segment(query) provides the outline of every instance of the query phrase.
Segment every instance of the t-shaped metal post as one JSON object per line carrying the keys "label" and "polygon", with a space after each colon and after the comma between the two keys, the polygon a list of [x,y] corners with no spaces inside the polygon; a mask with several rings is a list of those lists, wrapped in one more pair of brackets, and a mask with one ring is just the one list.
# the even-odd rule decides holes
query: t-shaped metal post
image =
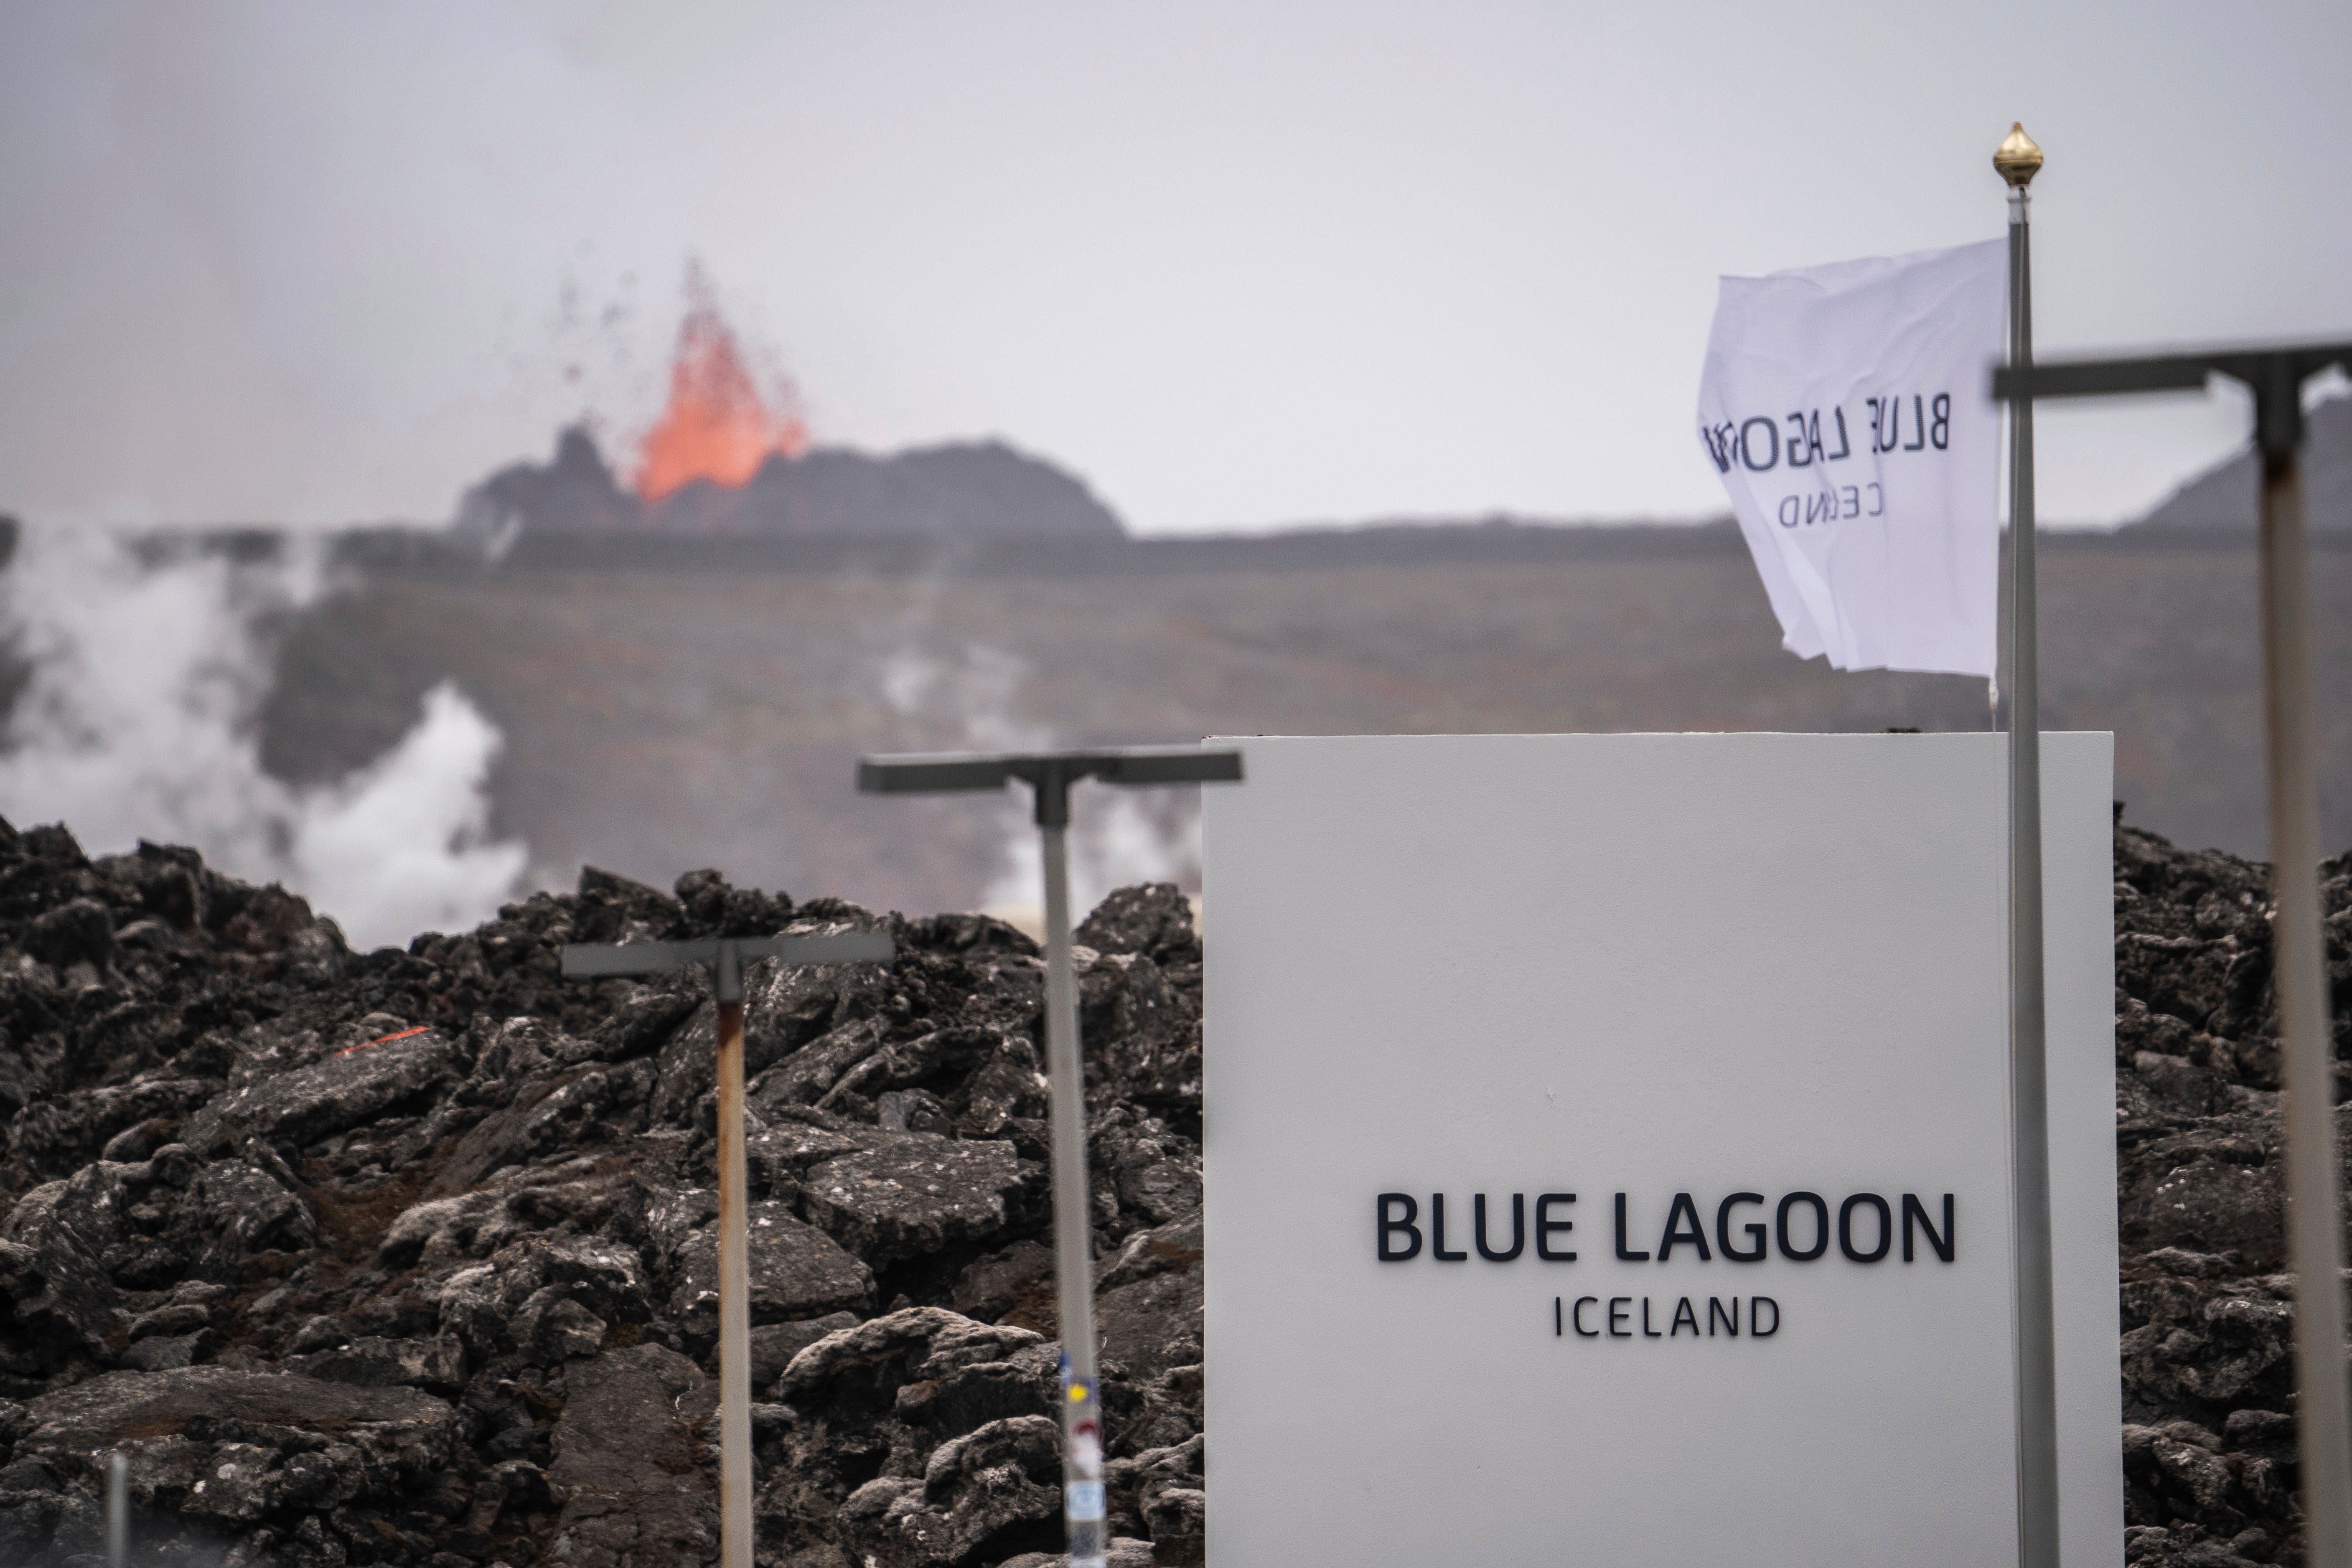
{"label": "t-shaped metal post", "polygon": [[1043,842],[1047,947],[1045,1029],[1051,1098],[1054,1211],[1061,1332],[1066,1545],[1070,1568],[1103,1568],[1107,1552],[1102,1433],[1097,1377],[1084,1098],[1071,936],[1066,839],[1069,785],[1087,778],[1129,786],[1241,781],[1241,753],[1185,747],[1004,755],[946,754],[870,757],[858,763],[858,789],[876,794],[1000,791],[1013,778],[1031,784]]}
{"label": "t-shaped metal post", "polygon": [[825,936],[740,938],[617,944],[567,944],[562,951],[562,973],[569,977],[623,975],[673,970],[698,963],[713,965],[717,1005],[717,1089],[721,1464],[721,1568],[752,1568],[752,1478],[750,1414],[749,1289],[744,1112],[742,968],[748,963],[768,958],[785,964],[891,961],[896,945],[887,932],[850,932]]}
{"label": "t-shaped metal post", "polygon": [[2304,433],[2302,383],[2333,365],[2352,368],[2352,342],[2217,350],[2174,355],[2010,366],[1995,372],[1995,396],[2018,400],[2202,388],[2214,374],[2243,382],[2254,395],[2256,443],[2263,465],[2261,563],[2267,763],[2273,902],[2273,965],[2285,1062],[2284,1121],[2291,1255],[2298,1276],[2295,1325],[2299,1436],[2306,1563],[2352,1568],[2352,1402],[2345,1375],[2345,1310],[2339,1182],[2333,1110],[2336,1096],[2316,867],[2320,854],[2307,560],[2298,458]]}

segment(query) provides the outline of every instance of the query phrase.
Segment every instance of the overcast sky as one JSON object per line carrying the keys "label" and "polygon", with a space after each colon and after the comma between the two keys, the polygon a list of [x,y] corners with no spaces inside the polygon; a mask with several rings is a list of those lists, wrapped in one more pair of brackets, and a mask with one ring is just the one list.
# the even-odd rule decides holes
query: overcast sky
{"label": "overcast sky", "polygon": [[[1140,530],[1200,530],[1401,515],[1697,516],[1725,504],[1693,433],[1696,386],[1717,276],[1943,246],[2000,234],[2004,209],[1989,153],[2020,117],[2052,160],[2036,187],[2036,313],[2043,352],[2205,339],[2352,333],[2352,5],[1588,5],[1292,0],[786,5],[0,3],[0,507],[40,517],[151,521],[445,519],[464,486],[587,412],[623,447],[656,410],[688,258],[700,258],[755,356],[800,385],[818,439],[878,448],[993,435],[1070,466]],[[2042,416],[2043,514],[2099,521],[2132,514],[2241,437],[2243,411],[2218,398]]]}

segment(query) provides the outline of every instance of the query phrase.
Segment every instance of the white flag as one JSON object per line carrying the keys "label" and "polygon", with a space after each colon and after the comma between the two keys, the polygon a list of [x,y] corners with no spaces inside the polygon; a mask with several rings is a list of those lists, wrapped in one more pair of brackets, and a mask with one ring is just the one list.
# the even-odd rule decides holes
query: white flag
{"label": "white flag", "polygon": [[1996,645],[2000,423],[1989,384],[2003,339],[2006,241],[1997,240],[1916,255],[1859,260],[1780,273],[1722,278],[1699,397],[1698,420],[1705,450],[1722,478],[1790,651],[1847,670],[1878,668],[1992,676]]}

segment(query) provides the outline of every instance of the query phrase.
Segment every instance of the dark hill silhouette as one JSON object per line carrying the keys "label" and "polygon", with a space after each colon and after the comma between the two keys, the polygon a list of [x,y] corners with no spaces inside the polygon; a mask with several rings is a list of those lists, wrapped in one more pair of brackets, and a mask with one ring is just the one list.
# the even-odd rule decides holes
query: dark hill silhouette
{"label": "dark hill silhouette", "polygon": [[[2319,405],[2308,414],[2302,468],[2307,528],[2315,531],[2352,531],[2352,397],[2336,397]],[[2256,529],[2259,502],[2257,459],[2249,447],[2192,477],[2155,506],[2140,521],[2146,524]]]}
{"label": "dark hill silhouette", "polygon": [[845,448],[821,448],[796,458],[772,456],[747,485],[731,489],[699,480],[651,505],[620,486],[590,433],[577,425],[562,432],[553,458],[544,466],[522,461],[501,469],[466,492],[457,520],[462,531],[498,540],[516,534],[639,533],[766,537],[1118,540],[1126,536],[1118,518],[1073,474],[997,441],[947,444],[877,456]]}

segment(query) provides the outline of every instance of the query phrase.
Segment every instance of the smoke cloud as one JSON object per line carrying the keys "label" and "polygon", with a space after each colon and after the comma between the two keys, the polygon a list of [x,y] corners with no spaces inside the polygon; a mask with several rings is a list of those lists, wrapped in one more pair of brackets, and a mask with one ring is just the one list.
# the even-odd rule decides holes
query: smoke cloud
{"label": "smoke cloud", "polygon": [[518,891],[527,847],[493,837],[485,784],[503,737],[453,684],[429,692],[419,721],[389,752],[343,780],[316,787],[293,787],[268,775],[260,765],[255,718],[270,688],[269,624],[316,602],[326,583],[323,542],[297,537],[267,560],[238,560],[219,552],[156,553],[99,530],[28,527],[0,584],[0,619],[23,682],[0,743],[0,811],[18,824],[63,819],[94,854],[129,850],[140,837],[194,845],[221,869],[250,881],[281,881],[338,921],[355,947],[405,943],[418,930],[468,928]]}

